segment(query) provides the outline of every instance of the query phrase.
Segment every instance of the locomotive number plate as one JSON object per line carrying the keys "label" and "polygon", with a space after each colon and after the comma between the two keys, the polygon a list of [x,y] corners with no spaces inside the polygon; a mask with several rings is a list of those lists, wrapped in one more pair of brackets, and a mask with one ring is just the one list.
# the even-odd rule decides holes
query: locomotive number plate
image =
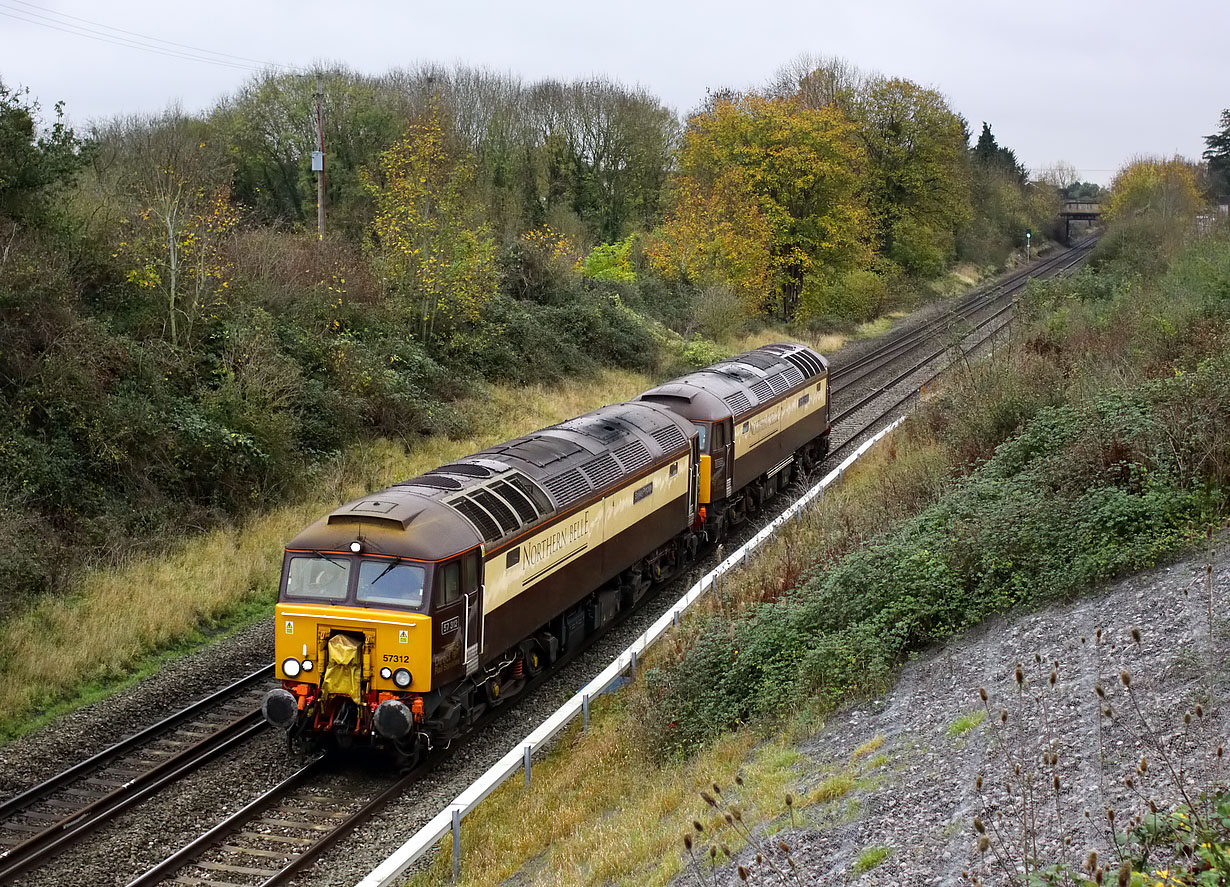
{"label": "locomotive number plate", "polygon": [[441,626],[440,631],[442,635],[446,635],[458,630],[460,626],[460,617],[452,617],[448,619],[442,620],[440,624]]}

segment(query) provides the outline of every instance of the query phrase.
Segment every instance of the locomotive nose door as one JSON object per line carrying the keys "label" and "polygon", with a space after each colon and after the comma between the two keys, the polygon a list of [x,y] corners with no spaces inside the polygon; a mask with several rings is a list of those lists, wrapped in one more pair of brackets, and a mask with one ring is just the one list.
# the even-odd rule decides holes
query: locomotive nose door
{"label": "locomotive nose door", "polygon": [[733,443],[730,423],[724,420],[712,423],[710,450],[712,457],[712,476],[711,483],[712,495],[714,499],[730,495],[732,489],[733,471]]}

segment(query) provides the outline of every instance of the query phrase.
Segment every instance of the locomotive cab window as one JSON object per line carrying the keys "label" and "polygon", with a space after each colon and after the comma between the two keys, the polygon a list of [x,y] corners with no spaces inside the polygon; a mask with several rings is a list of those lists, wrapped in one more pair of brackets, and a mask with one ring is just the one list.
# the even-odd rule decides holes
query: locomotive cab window
{"label": "locomotive cab window", "polygon": [[472,551],[464,556],[463,565],[463,581],[462,588],[463,592],[468,593],[475,591],[479,585],[479,555],[477,551]]}
{"label": "locomotive cab window", "polygon": [[709,425],[698,423],[694,426],[698,429],[698,445],[701,452],[708,452],[707,448],[708,426]]}
{"label": "locomotive cab window", "polygon": [[363,560],[360,565],[356,598],[358,602],[398,606],[418,609],[423,606],[426,572],[422,566],[393,561]]}
{"label": "locomotive cab window", "polygon": [[725,448],[726,442],[726,429],[724,423],[719,422],[714,424],[712,433],[713,447],[712,452],[717,453],[721,452]]}
{"label": "locomotive cab window", "polygon": [[339,557],[328,558],[321,556],[297,556],[290,559],[285,589],[286,596],[290,598],[335,601],[342,601],[347,597],[350,567],[349,560]]}
{"label": "locomotive cab window", "polygon": [[438,604],[440,606],[447,606],[457,601],[461,594],[461,565],[457,560],[444,565],[440,570],[441,588],[440,598]]}

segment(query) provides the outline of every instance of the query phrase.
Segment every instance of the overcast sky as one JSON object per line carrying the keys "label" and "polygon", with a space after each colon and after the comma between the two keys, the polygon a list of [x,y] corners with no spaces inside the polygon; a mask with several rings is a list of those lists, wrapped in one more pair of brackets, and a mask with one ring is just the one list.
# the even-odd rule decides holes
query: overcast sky
{"label": "overcast sky", "polygon": [[[905,77],[940,90],[969,121],[975,136],[986,119],[999,140],[1035,171],[1061,159],[1075,166],[1086,179],[1106,183],[1120,165],[1136,154],[1181,154],[1197,159],[1230,98],[1230,4],[1223,0],[1008,2],[1004,0],[851,0],[843,4],[778,0],[739,3],[630,0],[612,3],[548,0],[444,2],[317,2],[126,0],[0,0],[0,78],[9,86],[27,86],[46,108],[61,99],[75,124],[119,113],[159,110],[177,100],[189,111],[206,108],[251,76],[251,69],[204,63],[67,33],[75,27],[134,42],[138,35],[290,67],[334,60],[370,74],[422,61],[459,62],[517,73],[528,79],[602,74],[646,87],[682,113],[700,103],[707,88],[758,86],[799,53],[841,56],[864,69]],[[190,52],[161,43],[168,52]]]}

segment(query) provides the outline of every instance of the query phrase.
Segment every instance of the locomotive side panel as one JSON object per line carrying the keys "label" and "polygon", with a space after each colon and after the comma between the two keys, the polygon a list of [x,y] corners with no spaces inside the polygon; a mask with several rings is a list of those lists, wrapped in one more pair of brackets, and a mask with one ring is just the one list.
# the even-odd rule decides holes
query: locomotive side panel
{"label": "locomotive side panel", "polygon": [[485,649],[494,657],[584,599],[595,589],[615,578],[642,557],[686,530],[689,521],[688,488],[691,461],[685,452],[678,457],[637,478],[601,500],[569,514],[554,523],[492,552],[485,560]]}
{"label": "locomotive side panel", "polygon": [[827,378],[787,394],[764,410],[734,419],[734,490],[738,490],[779,464],[809,442],[824,434],[828,427]]}

